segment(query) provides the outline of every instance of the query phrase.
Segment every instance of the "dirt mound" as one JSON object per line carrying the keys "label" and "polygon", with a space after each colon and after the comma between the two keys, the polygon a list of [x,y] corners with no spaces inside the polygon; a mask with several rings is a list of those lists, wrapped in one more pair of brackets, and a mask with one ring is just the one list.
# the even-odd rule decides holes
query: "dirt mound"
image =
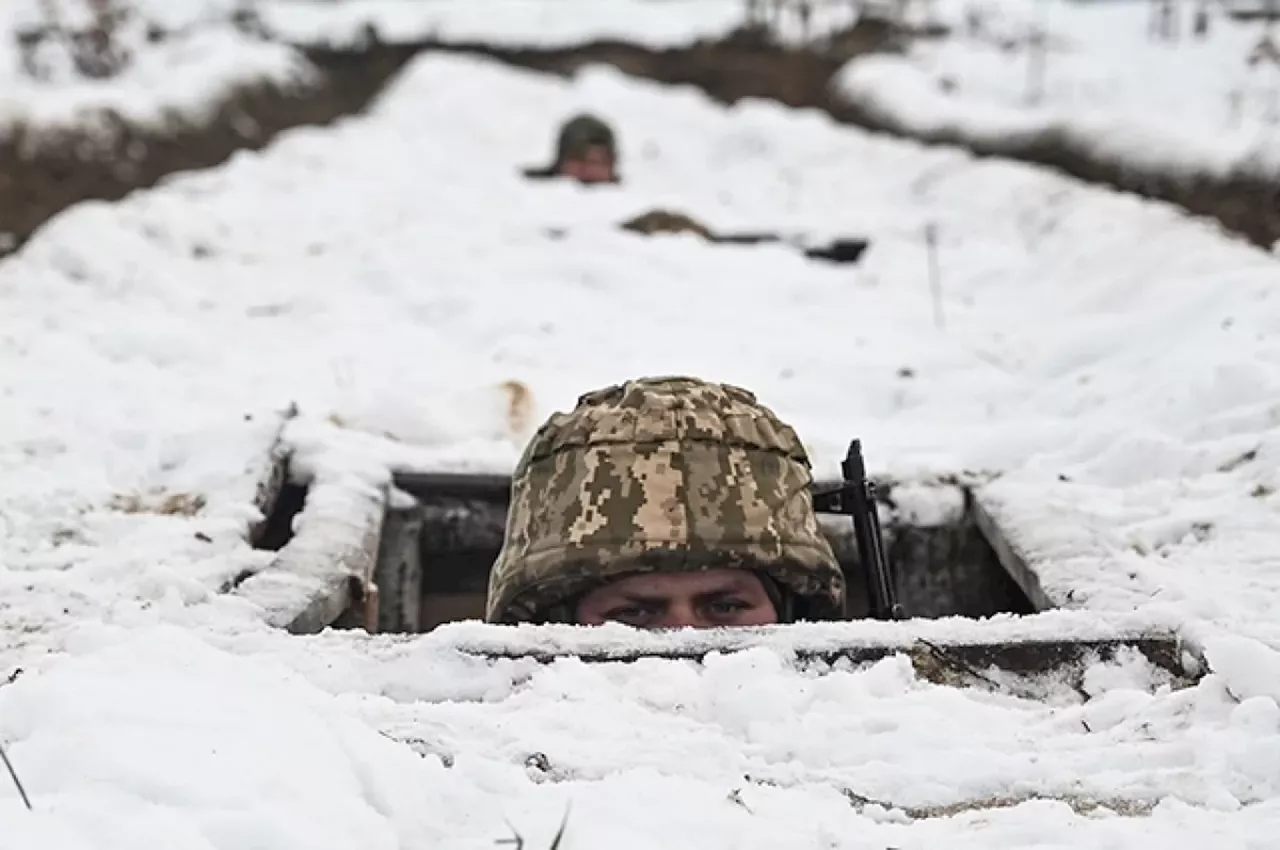
{"label": "dirt mound", "polygon": [[826,108],[837,120],[932,144],[942,144],[964,148],[979,156],[1004,158],[1048,167],[1082,180],[1130,192],[1146,198],[1173,203],[1193,214],[1214,219],[1228,230],[1265,249],[1280,241],[1280,182],[1243,171],[1221,175],[1152,166],[1101,152],[1085,138],[1052,130],[1033,136],[1009,136],[991,140],[953,128],[930,133],[912,130],[862,104],[833,100]]}
{"label": "dirt mound", "polygon": [[766,97],[793,106],[809,106],[846,59],[872,49],[885,49],[896,37],[889,26],[873,22],[831,37],[822,51],[781,49],[773,45],[763,29],[742,29],[722,39],[677,49],[655,50],[615,41],[600,41],[562,50],[506,49],[480,44],[425,41],[388,45],[371,38],[355,48],[304,47],[307,58],[321,71],[319,83],[301,91],[286,91],[268,83],[233,91],[212,109],[210,118],[198,122],[175,119],[162,131],[132,125],[119,116],[102,116],[108,131],[71,129],[53,134],[47,128],[19,128],[0,139],[0,257],[17,250],[44,222],[72,205],[85,200],[118,200],[135,189],[151,187],[169,174],[219,165],[238,150],[262,148],[282,131],[301,125],[322,125],[361,111],[415,54],[432,50],[484,55],[519,67],[566,75],[587,64],[610,64],[629,74],[669,83],[694,83],[726,103],[745,97]]}
{"label": "dirt mound", "polygon": [[[85,131],[68,132],[54,141],[30,146],[30,130],[0,138],[0,235],[11,234],[8,244],[0,243],[0,256],[17,248],[50,217],[82,200],[117,200],[136,188],[150,187],[170,173],[218,165],[238,150],[261,148],[282,131],[298,125],[321,125],[362,110],[413,55],[432,50],[478,55],[527,69],[568,76],[589,64],[608,64],[627,74],[664,83],[697,86],[718,102],[733,103],[747,97],[770,99],[792,107],[821,109],[844,123],[927,142],[959,146],[982,156],[1000,157],[1050,167],[1077,178],[1179,205],[1191,213],[1214,218],[1230,231],[1266,248],[1280,239],[1280,184],[1255,176],[1174,173],[1105,158],[1076,141],[1051,132],[1038,137],[983,141],[952,131],[929,134],[913,133],[868,106],[848,102],[834,93],[831,80],[850,58],[871,53],[900,51],[911,39],[945,37],[945,31],[909,32],[883,21],[866,19],[805,49],[777,45],[763,29],[745,28],[720,39],[679,48],[655,49],[617,41],[598,41],[567,48],[515,48],[473,43],[422,42],[388,45],[372,41],[351,49],[306,48],[306,56],[321,72],[319,84],[300,93],[263,85],[234,92],[218,105],[211,120],[197,124],[176,122],[162,133],[131,126],[117,118],[114,139],[105,149]],[[81,152],[88,146],[99,151],[86,158]]]}
{"label": "dirt mound", "polygon": [[148,188],[172,173],[216,166],[240,150],[262,148],[281,132],[300,125],[322,125],[362,110],[416,51],[404,48],[376,47],[354,56],[323,52],[308,56],[321,72],[317,85],[294,91],[265,83],[234,90],[210,110],[210,118],[198,122],[173,118],[163,130],[133,125],[110,112],[91,130],[18,126],[0,139],[0,257],[17,250],[44,222],[72,205],[87,200],[118,200],[137,188]]}
{"label": "dirt mound", "polygon": [[476,44],[437,45],[441,48],[477,54],[524,68],[566,75],[589,63],[609,64],[628,74],[665,83],[697,86],[718,102],[730,104],[747,97],[771,99],[792,107],[822,109],[838,121],[927,143],[957,146],[984,157],[1000,157],[1052,168],[1076,178],[1178,205],[1190,213],[1215,219],[1227,229],[1266,249],[1280,239],[1280,183],[1249,173],[1218,175],[1161,169],[1102,156],[1078,140],[1051,131],[1034,137],[984,140],[953,131],[919,134],[867,106],[849,101],[836,94],[830,82],[841,67],[854,56],[899,50],[910,39],[946,36],[942,31],[906,32],[882,21],[864,21],[813,49],[799,50],[778,46],[759,33],[743,30],[721,41],[700,43],[689,48],[658,50],[617,42],[598,42],[572,48],[507,48]]}
{"label": "dirt mound", "polygon": [[612,40],[597,41],[572,47],[544,48],[515,48],[476,43],[435,44],[436,49],[485,56],[517,67],[568,76],[590,64],[611,65],[626,74],[668,84],[687,84],[697,86],[718,102],[731,103],[747,97],[768,98],[793,107],[822,106],[829,81],[848,58],[870,52],[897,49],[900,39],[890,26],[874,21],[832,36],[829,44],[820,49],[797,49],[775,45],[764,30],[740,29],[717,41],[702,41],[687,47],[658,49]]}

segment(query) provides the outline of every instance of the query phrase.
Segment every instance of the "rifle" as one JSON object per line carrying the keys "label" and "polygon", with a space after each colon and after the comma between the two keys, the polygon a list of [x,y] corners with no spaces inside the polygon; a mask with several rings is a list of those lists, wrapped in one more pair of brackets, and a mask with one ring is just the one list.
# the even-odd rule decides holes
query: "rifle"
{"label": "rifle", "polygon": [[[621,229],[647,236],[666,233],[693,233],[712,244],[737,245],[780,244],[799,250],[805,258],[837,264],[857,264],[870,246],[870,240],[864,237],[850,236],[838,237],[825,244],[812,246],[804,236],[762,232],[716,233],[683,213],[663,209],[655,209],[619,224]],[[563,238],[567,231],[552,227],[545,232],[553,238]],[[537,172],[538,178],[552,176],[553,172]],[[527,170],[526,177],[533,177],[535,173]]]}
{"label": "rifle", "polygon": [[852,518],[856,544],[865,575],[871,617],[880,620],[901,620],[906,618],[903,606],[897,600],[888,563],[885,556],[882,532],[876,508],[875,485],[867,479],[860,439],[853,439],[841,468],[843,481],[839,487],[814,494],[814,506],[817,511],[848,515]]}
{"label": "rifle", "polygon": [[[884,552],[882,532],[876,508],[874,484],[867,479],[860,439],[853,439],[842,466],[842,482],[837,488],[813,493],[815,511],[851,515],[860,560],[864,568],[871,617],[880,620],[907,620],[903,606],[897,600],[890,570]],[[953,673],[983,682],[993,687],[999,687],[994,681],[952,648],[918,638],[916,643],[938,664]]]}
{"label": "rifle", "polygon": [[806,247],[799,238],[783,236],[769,233],[744,233],[742,234],[716,234],[709,240],[715,243],[746,245],[768,243],[782,243],[800,249],[806,258],[821,260],[838,264],[857,264],[870,244],[869,240],[861,237],[839,237],[822,246]]}

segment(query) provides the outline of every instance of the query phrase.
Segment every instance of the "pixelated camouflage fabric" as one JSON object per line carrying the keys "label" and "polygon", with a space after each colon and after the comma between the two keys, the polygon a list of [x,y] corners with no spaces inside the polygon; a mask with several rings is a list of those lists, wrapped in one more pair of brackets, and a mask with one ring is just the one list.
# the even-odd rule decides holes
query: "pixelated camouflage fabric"
{"label": "pixelated camouflage fabric", "polygon": [[571,413],[555,413],[534,436],[516,469],[503,549],[491,572],[487,616],[493,622],[565,620],[564,602],[613,577],[647,571],[687,571],[724,567],[763,570],[807,603],[812,618],[838,618],[843,605],[844,579],[829,543],[821,532],[812,508],[810,460],[795,432],[745,389],[688,378],[644,378],[584,395]]}

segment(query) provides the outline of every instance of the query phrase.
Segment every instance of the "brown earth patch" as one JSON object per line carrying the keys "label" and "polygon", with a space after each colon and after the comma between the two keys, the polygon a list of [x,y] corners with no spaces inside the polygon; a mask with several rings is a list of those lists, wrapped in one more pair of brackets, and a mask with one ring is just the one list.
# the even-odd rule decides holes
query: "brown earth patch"
{"label": "brown earth patch", "polygon": [[664,83],[698,86],[714,100],[728,105],[749,97],[771,99],[791,107],[820,109],[843,123],[926,143],[959,147],[981,157],[1003,158],[1051,168],[1071,177],[1177,205],[1192,214],[1217,220],[1226,230],[1266,249],[1280,240],[1280,177],[1256,173],[1243,168],[1224,175],[1154,167],[1099,153],[1084,140],[1052,130],[1041,134],[989,139],[954,128],[918,133],[869,105],[850,101],[833,90],[832,80],[844,63],[857,55],[896,51],[913,38],[943,36],[943,32],[905,33],[884,22],[869,21],[834,36],[829,47],[800,50],[781,47],[753,32],[739,32],[721,41],[702,43],[689,48],[658,50],[617,42],[598,42],[572,48],[508,48],[477,44],[437,45],[441,48],[481,55],[516,66],[568,76],[587,64],[608,64],[627,74]]}
{"label": "brown earth patch", "polygon": [[564,48],[525,48],[433,41],[387,45],[373,38],[354,48],[305,47],[305,55],[320,71],[319,83],[296,92],[265,84],[231,92],[204,123],[174,121],[163,132],[131,126],[116,117],[112,142],[85,157],[89,131],[69,131],[32,145],[34,129],[22,128],[0,140],[0,241],[0,257],[22,245],[50,217],[82,200],[117,200],[135,189],[152,186],[171,173],[217,165],[239,150],[262,148],[283,130],[302,125],[322,125],[363,110],[414,55],[431,50],[479,55],[517,67],[566,76],[591,63],[609,65],[627,74],[663,83],[696,86],[716,101],[730,105],[744,98],[770,99],[791,107],[820,109],[844,123],[929,143],[957,146],[984,157],[999,157],[1048,167],[1079,179],[1177,205],[1190,213],[1214,219],[1227,230],[1265,248],[1280,240],[1280,179],[1241,170],[1227,175],[1176,173],[1102,156],[1077,140],[1057,132],[992,140],[976,138],[956,129],[916,134],[868,105],[850,102],[833,93],[831,80],[846,61],[860,54],[898,51],[912,39],[945,36],[944,31],[908,32],[882,21],[866,20],[805,49],[778,46],[760,29],[742,29],[721,39],[678,48],[654,49],[617,41],[600,41]]}
{"label": "brown earth patch", "polygon": [[172,115],[163,128],[133,125],[115,113],[102,113],[95,129],[56,129],[18,125],[0,137],[0,257],[19,249],[41,225],[62,211],[85,200],[118,200],[137,189],[152,187],[169,174],[219,165],[238,151],[261,149],[284,130],[303,125],[324,125],[362,110],[414,53],[411,49],[380,48],[357,55],[322,53],[309,57],[320,73],[316,82],[301,88],[265,83],[235,89],[213,106],[207,118],[200,121]]}

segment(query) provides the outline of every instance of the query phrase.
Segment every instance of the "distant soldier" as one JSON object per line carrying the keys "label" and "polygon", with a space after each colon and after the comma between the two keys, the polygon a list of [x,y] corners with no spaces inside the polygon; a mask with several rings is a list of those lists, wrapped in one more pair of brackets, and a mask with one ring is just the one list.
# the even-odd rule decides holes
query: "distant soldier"
{"label": "distant soldier", "polygon": [[570,177],[584,184],[619,183],[618,166],[618,148],[615,133],[609,125],[595,115],[584,113],[575,116],[563,124],[558,135],[554,160],[548,167],[524,170],[525,177],[540,179],[556,177]]}
{"label": "distant soldier", "polygon": [[686,377],[643,378],[582,395],[573,412],[553,414],[534,436],[515,469],[503,548],[490,573],[486,620],[497,623],[557,623],[587,625],[618,622],[641,628],[749,626],[844,617],[844,578],[831,546],[820,530],[812,502],[810,461],[795,431],[745,389]]}
{"label": "distant soldier", "polygon": [[[563,124],[558,134],[553,162],[547,167],[523,170],[524,175],[529,179],[571,178],[585,184],[619,183],[617,138],[613,129],[601,119],[591,114],[583,113],[571,118]],[[799,248],[807,258],[842,264],[857,264],[869,245],[868,240],[858,237],[840,238],[822,246],[806,246],[775,233],[717,233],[684,213],[656,208],[619,224],[620,229],[644,235],[690,233],[708,242],[720,244],[750,245],[765,243],[783,243]]]}

